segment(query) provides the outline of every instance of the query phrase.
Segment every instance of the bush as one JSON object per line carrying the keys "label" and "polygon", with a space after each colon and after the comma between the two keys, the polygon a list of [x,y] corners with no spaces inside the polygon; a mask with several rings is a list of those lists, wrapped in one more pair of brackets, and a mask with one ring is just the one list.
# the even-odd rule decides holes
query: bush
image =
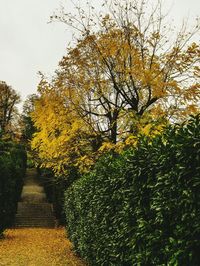
{"label": "bush", "polygon": [[17,207],[17,203],[19,199],[21,192],[23,184],[23,179],[25,174],[26,166],[26,153],[24,147],[10,142],[6,143],[0,142],[0,234],[2,234],[3,230],[8,227],[12,225]]}
{"label": "bush", "polygon": [[107,154],[97,162],[93,171],[76,182],[65,193],[65,208],[67,227],[70,238],[74,245],[76,251],[92,265],[191,265],[200,265],[200,175],[200,137],[200,116],[196,116],[180,126],[170,127],[166,130],[165,134],[149,141],[146,137],[142,137],[136,148],[127,150],[122,155]]}

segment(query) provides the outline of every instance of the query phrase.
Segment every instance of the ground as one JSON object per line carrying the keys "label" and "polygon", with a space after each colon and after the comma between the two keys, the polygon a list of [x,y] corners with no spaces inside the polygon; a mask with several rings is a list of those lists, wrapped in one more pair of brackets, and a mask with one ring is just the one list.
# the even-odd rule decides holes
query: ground
{"label": "ground", "polygon": [[5,231],[5,238],[0,241],[0,266],[68,266],[86,266],[86,264],[79,259],[72,251],[72,245],[66,237],[65,229],[63,228],[50,229],[34,228],[23,228],[21,229],[10,229]]}

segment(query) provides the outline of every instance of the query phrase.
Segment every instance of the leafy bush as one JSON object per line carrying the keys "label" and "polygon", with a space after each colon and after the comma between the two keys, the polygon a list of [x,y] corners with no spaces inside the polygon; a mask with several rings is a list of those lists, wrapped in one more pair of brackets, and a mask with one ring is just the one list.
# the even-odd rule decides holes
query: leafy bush
{"label": "leafy bush", "polygon": [[0,142],[0,235],[5,228],[9,226],[13,223],[18,201],[20,196],[23,183],[23,179],[25,174],[26,166],[26,153],[24,147],[10,142],[6,143]]}
{"label": "leafy bush", "polygon": [[151,141],[143,136],[135,149],[130,149],[119,155],[112,153],[105,155],[97,162],[93,171],[76,182],[65,193],[65,209],[68,232],[77,252],[92,265],[191,265],[200,265],[200,188],[200,116],[196,116],[179,126],[169,127],[163,136],[158,136]]}

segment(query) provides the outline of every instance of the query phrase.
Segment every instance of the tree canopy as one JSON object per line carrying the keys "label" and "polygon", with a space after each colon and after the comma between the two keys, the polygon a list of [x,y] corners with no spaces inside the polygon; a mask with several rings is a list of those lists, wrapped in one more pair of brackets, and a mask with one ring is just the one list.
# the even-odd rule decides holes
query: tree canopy
{"label": "tree canopy", "polygon": [[22,119],[22,137],[23,141],[24,141],[28,143],[32,138],[34,133],[35,133],[36,129],[34,126],[31,116],[31,113],[34,111],[35,107],[35,102],[38,98],[39,97],[35,94],[30,94],[25,101],[23,106]]}
{"label": "tree canopy", "polygon": [[13,127],[16,117],[17,112],[16,103],[17,105],[20,101],[20,97],[16,91],[10,86],[5,83],[7,82],[1,81],[0,82],[0,135],[1,137],[7,135],[5,134],[12,135],[14,129]]}
{"label": "tree canopy", "polygon": [[[88,160],[91,164],[91,158],[105,147],[105,143],[109,143],[110,147],[122,143],[130,143],[130,139],[134,140],[139,133],[151,134],[160,125],[179,120],[188,115],[199,111],[200,89],[199,79],[200,75],[200,47],[193,39],[200,29],[200,25],[198,19],[192,29],[188,29],[185,22],[177,32],[167,23],[166,17],[162,12],[161,1],[153,2],[151,8],[149,1],[110,0],[104,3],[102,8],[107,7],[107,11],[97,14],[94,7],[89,4],[87,11],[76,5],[76,14],[66,13],[64,9],[52,18],[65,23],[75,29],[78,33],[73,46],[68,47],[67,51],[60,62],[54,77],[48,81],[43,75],[39,87],[40,97],[37,102],[33,115],[33,119],[38,130],[33,141],[33,148],[37,150],[40,156],[48,162],[56,162],[64,168],[70,161],[77,165],[82,160]],[[75,155],[76,160],[72,161]]]}

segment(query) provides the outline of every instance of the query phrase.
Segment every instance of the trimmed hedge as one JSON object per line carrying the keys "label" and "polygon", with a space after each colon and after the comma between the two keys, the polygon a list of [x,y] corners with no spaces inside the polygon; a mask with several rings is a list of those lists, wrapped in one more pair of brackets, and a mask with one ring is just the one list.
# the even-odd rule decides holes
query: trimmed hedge
{"label": "trimmed hedge", "polygon": [[15,144],[10,142],[6,143],[4,142],[0,142],[0,235],[2,234],[4,229],[12,225],[14,218],[17,206],[17,202],[18,202],[23,184],[23,179],[25,175],[26,165],[26,153],[24,147],[18,144]]}
{"label": "trimmed hedge", "polygon": [[168,128],[164,135],[157,137],[150,142],[147,138],[143,137],[136,148],[125,151],[122,155],[108,154],[103,157],[97,162],[93,171],[76,182],[65,193],[65,207],[67,230],[77,252],[92,265],[143,265],[194,265],[200,265],[200,142],[200,116],[192,117],[188,122],[178,126]]}

